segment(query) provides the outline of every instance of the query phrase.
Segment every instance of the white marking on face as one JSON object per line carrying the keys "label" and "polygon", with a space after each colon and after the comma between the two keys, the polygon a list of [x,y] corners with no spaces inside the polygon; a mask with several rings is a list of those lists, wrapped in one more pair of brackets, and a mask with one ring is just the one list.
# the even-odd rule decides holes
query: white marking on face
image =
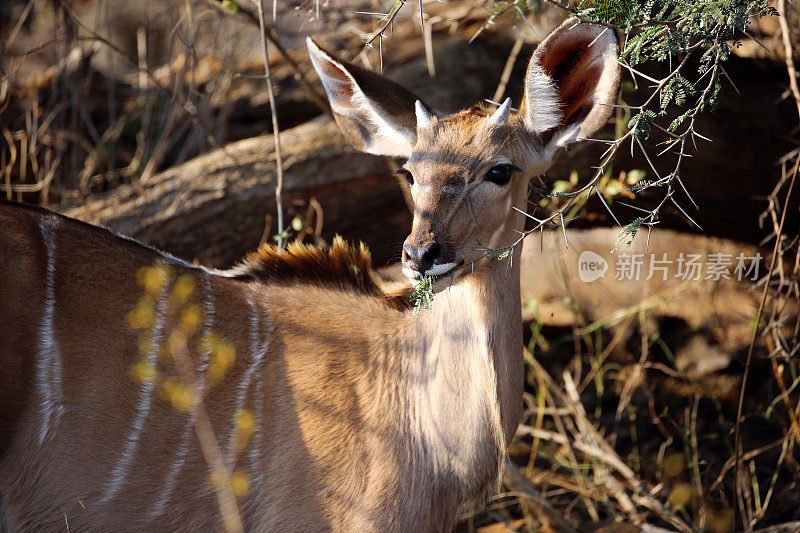
{"label": "white marking on face", "polygon": [[413,282],[418,281],[424,277],[429,276],[441,276],[453,270],[458,264],[454,262],[442,264],[436,264],[427,270],[426,270],[424,274],[412,269],[404,267],[401,270],[406,277]]}
{"label": "white marking on face", "polygon": [[449,263],[441,264],[435,264],[425,272],[425,276],[439,276],[445,274],[455,268],[456,264],[454,261]]}
{"label": "white marking on face", "polygon": [[[136,452],[145,421],[151,406],[155,385],[155,380],[146,380],[142,384],[135,416],[124,442],[122,450],[112,470],[110,479],[107,484],[99,503],[107,502],[116,494],[125,479]],[[165,283],[162,288],[162,293],[156,305],[156,315],[151,337],[150,350],[145,360],[145,364],[150,368],[156,368],[161,343],[165,319],[165,313],[167,304],[169,283]]]}
{"label": "white marking on face", "polygon": [[401,271],[408,279],[412,281],[416,281],[422,278],[422,274],[415,270],[409,268],[403,267],[402,267]]}
{"label": "white marking on face", "polygon": [[41,322],[39,330],[40,335],[39,344],[39,357],[37,361],[37,375],[41,397],[41,407],[42,421],[38,443],[42,444],[50,428],[51,422],[54,427],[58,423],[62,409],[61,375],[62,371],[59,347],[56,341],[54,331],[55,295],[55,272],[56,240],[55,233],[60,221],[56,216],[42,218],[40,228],[47,254],[46,277],[46,288]]}
{"label": "white marking on face", "polygon": [[[192,412],[188,418],[183,430],[177,452],[166,475],[161,492],[149,516],[152,519],[162,514],[170,498],[180,471],[185,463],[187,455],[193,442],[193,427],[196,421],[196,414]],[[205,273],[203,277],[203,284],[206,296],[204,304],[204,310],[205,316],[203,328],[203,336],[209,336],[213,331],[213,326],[215,318],[215,300],[209,274]],[[197,384],[198,395],[202,397],[205,385],[205,374],[210,360],[211,350],[205,350],[200,357],[198,367],[198,373],[200,377]]]}
{"label": "white marking on face", "polygon": [[503,218],[505,221],[498,229],[493,232],[489,240],[489,249],[497,249],[498,245],[498,241],[505,231],[507,226],[508,218],[512,204],[512,198],[509,196],[505,202]]}

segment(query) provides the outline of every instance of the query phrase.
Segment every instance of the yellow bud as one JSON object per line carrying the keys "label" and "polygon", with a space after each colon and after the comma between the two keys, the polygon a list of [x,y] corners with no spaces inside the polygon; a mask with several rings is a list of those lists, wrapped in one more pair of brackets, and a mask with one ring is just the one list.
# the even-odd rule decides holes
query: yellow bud
{"label": "yellow bud", "polygon": [[137,273],[137,280],[141,286],[143,286],[147,294],[156,297],[160,296],[164,284],[167,283],[171,275],[171,266],[164,264],[155,265],[141,268]]}
{"label": "yellow bud", "polygon": [[186,302],[194,291],[195,285],[194,279],[188,275],[182,275],[177,280],[173,288],[171,298],[180,305]]}
{"label": "yellow bud", "polygon": [[139,300],[134,308],[128,313],[127,318],[128,323],[132,329],[140,330],[152,327],[155,322],[155,310],[153,300],[147,296],[143,296]]}
{"label": "yellow bud", "polygon": [[681,474],[684,469],[684,457],[679,453],[673,453],[664,458],[664,474],[669,478],[673,478]]}
{"label": "yellow bud", "polygon": [[202,320],[202,313],[199,308],[199,307],[193,304],[189,304],[181,311],[180,320],[180,328],[188,335],[194,332],[197,328]]}
{"label": "yellow bud", "polygon": [[162,385],[162,389],[167,398],[176,409],[180,411],[188,411],[193,407],[195,398],[193,391],[192,391],[177,380],[166,380]]}
{"label": "yellow bud", "polygon": [[723,509],[713,514],[709,525],[708,526],[708,530],[713,533],[728,533],[734,530],[734,513],[732,509]]}
{"label": "yellow bud", "polygon": [[236,432],[234,438],[234,448],[240,451],[246,447],[253,433],[255,422],[254,418],[251,412],[247,410],[239,410],[235,416],[235,422]]}
{"label": "yellow bud", "polygon": [[236,413],[235,417],[235,421],[237,429],[241,433],[250,435],[253,431],[255,423],[254,415],[248,410],[242,409]]}
{"label": "yellow bud", "polygon": [[671,508],[676,509],[683,507],[689,502],[692,494],[692,490],[688,483],[679,483],[673,487],[668,498],[668,504]]}
{"label": "yellow bud", "polygon": [[155,382],[158,376],[158,372],[154,364],[148,363],[144,361],[140,361],[133,365],[131,369],[131,372],[135,380],[142,382]]}
{"label": "yellow bud", "polygon": [[212,381],[221,379],[234,362],[235,356],[235,349],[231,344],[224,341],[222,341],[214,347],[209,365],[208,374],[209,377]]}
{"label": "yellow bud", "polygon": [[248,474],[241,470],[236,470],[231,476],[230,482],[232,491],[236,497],[243,497],[249,492],[250,486],[250,480]]}

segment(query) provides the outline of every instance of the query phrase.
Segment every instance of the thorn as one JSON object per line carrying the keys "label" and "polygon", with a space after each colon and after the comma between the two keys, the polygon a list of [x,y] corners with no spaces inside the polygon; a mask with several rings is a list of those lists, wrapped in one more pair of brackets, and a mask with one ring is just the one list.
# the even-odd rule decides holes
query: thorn
{"label": "thorn", "polygon": [[515,206],[512,206],[515,210],[521,213],[527,217],[535,221],[540,224],[543,224],[545,221],[539,219],[531,215],[526,212],[519,209]]}
{"label": "thorn", "polygon": [[674,145],[675,144],[679,142],[679,140],[673,140],[675,141],[670,141],[669,145],[663,150],[657,154],[657,157],[659,157],[671,149]]}
{"label": "thorn", "polygon": [[702,230],[702,227],[688,215],[685,211],[677,202],[671,195],[670,199],[677,208],[699,229]]}
{"label": "thorn", "polygon": [[597,195],[600,199],[618,226],[622,226],[622,225],[614,214],[610,207],[607,203],[602,194],[599,190],[595,184],[594,189]]}
{"label": "thorn", "polygon": [[563,213],[559,213],[559,214],[561,218],[561,226],[563,234],[565,241],[565,245],[568,250],[569,245],[568,241],[565,227],[565,223]]}
{"label": "thorn", "polygon": [[722,72],[728,80],[738,94],[742,94],[741,93],[733,81],[727,73],[724,68],[720,66],[720,68]]}
{"label": "thorn", "polygon": [[640,140],[638,139],[637,138],[637,142],[642,150],[643,153],[651,168],[657,177],[660,178],[662,177],[656,169],[651,160],[649,156],[645,150]]}
{"label": "thorn", "polygon": [[541,41],[541,39],[539,35],[535,30],[528,20],[524,13],[518,5],[514,5],[515,8],[518,12],[520,16],[530,30],[531,32],[534,36],[535,37]]}
{"label": "thorn", "polygon": [[601,37],[607,32],[609,28],[607,26],[588,46],[589,47],[593,46],[596,42]]}
{"label": "thorn", "polygon": [[597,139],[585,137],[583,138],[578,137],[577,141],[590,141],[603,143],[608,144],[614,144],[615,142],[616,141],[601,139]]}
{"label": "thorn", "polygon": [[677,174],[674,176],[683,189],[685,193],[696,209],[699,209],[699,207],[693,199],[679,176]]}
{"label": "thorn", "polygon": [[[502,105],[503,104],[489,99],[487,98],[483,100],[498,107]],[[519,110],[516,108],[511,107],[510,110],[510,111],[514,112],[518,112]]]}
{"label": "thorn", "polygon": [[692,129],[692,134],[695,135],[696,135],[702,139],[713,143],[713,140],[702,135],[697,132],[696,130]]}
{"label": "thorn", "polygon": [[630,71],[654,83],[660,83],[660,81],[644,74],[631,67],[625,63],[621,61],[618,60],[619,65],[620,64],[626,68]]}
{"label": "thorn", "polygon": [[617,201],[618,204],[637,210],[643,212],[650,214],[651,212],[652,211],[642,208],[621,201]]}
{"label": "thorn", "polygon": [[351,30],[349,33],[360,41],[366,46],[370,48],[372,48],[372,45],[364,39],[363,39],[353,32]]}
{"label": "thorn", "polygon": [[621,108],[635,110],[640,110],[643,108],[640,106],[632,106],[616,104],[612,104],[601,102],[597,102],[598,104],[610,107]]}

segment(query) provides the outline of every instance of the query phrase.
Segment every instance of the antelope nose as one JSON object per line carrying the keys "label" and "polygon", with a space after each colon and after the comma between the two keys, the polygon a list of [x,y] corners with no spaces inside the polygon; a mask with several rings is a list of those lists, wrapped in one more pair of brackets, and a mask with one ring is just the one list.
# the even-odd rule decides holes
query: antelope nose
{"label": "antelope nose", "polygon": [[439,256],[441,251],[441,247],[437,242],[433,242],[419,246],[414,246],[410,244],[404,244],[403,248],[402,261],[404,267],[414,270],[424,275],[426,271],[432,267],[435,261]]}

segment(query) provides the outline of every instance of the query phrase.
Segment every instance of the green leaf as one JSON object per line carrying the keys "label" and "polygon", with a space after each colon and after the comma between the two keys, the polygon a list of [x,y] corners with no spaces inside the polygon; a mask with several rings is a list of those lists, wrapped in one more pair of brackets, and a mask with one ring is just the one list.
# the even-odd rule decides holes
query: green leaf
{"label": "green leaf", "polygon": [[221,4],[222,4],[223,7],[227,9],[233,13],[237,13],[240,11],[240,7],[235,1],[231,0],[222,0]]}

